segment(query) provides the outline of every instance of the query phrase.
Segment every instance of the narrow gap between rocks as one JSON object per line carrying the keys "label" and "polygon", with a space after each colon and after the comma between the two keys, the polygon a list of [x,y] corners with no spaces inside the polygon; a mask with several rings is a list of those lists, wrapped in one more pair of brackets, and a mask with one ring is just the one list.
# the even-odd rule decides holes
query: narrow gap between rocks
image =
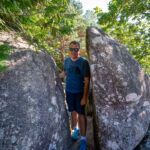
{"label": "narrow gap between rocks", "polygon": [[[92,100],[93,102],[92,97],[92,93],[91,91],[93,90],[90,90],[88,98],[88,101],[86,107],[86,111],[87,125],[86,136],[87,146],[87,150],[95,150],[94,134],[93,121],[93,107]],[[71,143],[70,147],[69,145],[69,150],[78,150],[80,145],[80,138],[76,141],[72,140]],[[71,129],[71,114],[68,112],[70,127]],[[63,86],[65,87],[65,85],[63,82]]]}

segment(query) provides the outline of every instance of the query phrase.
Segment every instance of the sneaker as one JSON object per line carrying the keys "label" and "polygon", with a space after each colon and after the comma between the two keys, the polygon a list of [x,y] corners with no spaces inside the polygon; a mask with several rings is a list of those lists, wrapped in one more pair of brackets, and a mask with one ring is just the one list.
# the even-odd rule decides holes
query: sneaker
{"label": "sneaker", "polygon": [[79,136],[79,129],[75,128],[73,134],[72,135],[72,139],[77,140]]}
{"label": "sneaker", "polygon": [[80,146],[79,150],[87,150],[86,147],[86,141],[85,140],[81,140]]}

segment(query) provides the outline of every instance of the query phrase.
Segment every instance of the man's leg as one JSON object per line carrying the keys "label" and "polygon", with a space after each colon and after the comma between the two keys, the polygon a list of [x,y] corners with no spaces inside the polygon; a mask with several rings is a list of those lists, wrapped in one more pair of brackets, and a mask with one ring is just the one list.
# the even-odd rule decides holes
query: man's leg
{"label": "man's leg", "polygon": [[73,128],[78,126],[78,115],[76,111],[72,111],[71,113],[72,121],[72,126]]}
{"label": "man's leg", "polygon": [[87,122],[86,124],[86,118],[85,114],[79,114],[79,121],[80,129],[81,137],[81,141],[79,150],[87,150],[86,147],[86,126]]}
{"label": "man's leg", "polygon": [[87,122],[86,124],[86,118],[84,114],[79,114],[79,120],[80,132],[81,136],[84,136],[85,138],[86,134],[86,126]]}
{"label": "man's leg", "polygon": [[75,94],[67,92],[66,93],[66,98],[69,110],[70,113],[71,111],[71,115],[72,127],[74,131],[72,135],[72,138],[76,140],[77,139],[79,135],[78,122],[78,113],[74,110],[76,109],[75,102],[76,98],[75,100]]}
{"label": "man's leg", "polygon": [[72,117],[72,126],[74,131],[72,135],[72,139],[77,140],[79,136],[79,132],[78,123],[78,113],[76,111],[72,111],[71,113]]}
{"label": "man's leg", "polygon": [[86,147],[86,127],[87,125],[85,111],[85,105],[81,106],[80,103],[80,102],[82,98],[82,94],[80,98],[79,96],[80,99],[78,108],[80,109],[78,109],[79,115],[79,121],[80,131],[81,139],[80,146],[79,150],[87,150]]}

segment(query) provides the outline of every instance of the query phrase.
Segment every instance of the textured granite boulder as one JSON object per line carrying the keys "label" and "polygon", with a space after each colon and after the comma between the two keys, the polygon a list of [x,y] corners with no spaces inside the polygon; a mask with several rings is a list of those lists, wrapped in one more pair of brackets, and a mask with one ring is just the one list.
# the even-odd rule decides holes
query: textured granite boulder
{"label": "textured granite boulder", "polygon": [[0,32],[0,45],[7,41],[14,51],[12,51],[10,55],[10,59],[7,63],[8,70],[5,72],[0,72],[0,149],[3,150],[67,150],[70,140],[69,122],[65,105],[65,101],[63,89],[61,82],[58,76],[58,72],[55,64],[52,58],[48,52],[39,50],[37,51],[20,37],[18,37],[16,33],[10,32],[11,33],[4,32]]}
{"label": "textured granite boulder", "polygon": [[150,148],[150,125],[149,128],[146,134],[143,139],[140,143],[134,150],[149,150]]}
{"label": "textured granite boulder", "polygon": [[133,150],[140,142],[143,138],[147,131],[150,121],[150,80],[138,63],[130,54],[125,47],[121,45],[116,41],[112,38],[96,27],[89,27],[87,30],[87,48],[89,55],[91,71],[93,90],[93,94],[95,118],[95,127],[97,143],[97,149],[106,150]]}

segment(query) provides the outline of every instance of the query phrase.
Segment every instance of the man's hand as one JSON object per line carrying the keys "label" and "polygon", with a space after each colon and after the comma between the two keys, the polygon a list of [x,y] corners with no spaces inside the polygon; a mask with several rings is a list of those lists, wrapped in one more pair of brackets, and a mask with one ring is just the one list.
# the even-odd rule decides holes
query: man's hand
{"label": "man's hand", "polygon": [[90,77],[85,77],[84,80],[85,80],[85,84],[84,89],[83,96],[80,103],[81,106],[86,105],[87,101],[88,93],[89,87]]}
{"label": "man's hand", "polygon": [[83,97],[81,100],[80,104],[81,106],[86,105],[87,101],[87,100],[88,99]]}
{"label": "man's hand", "polygon": [[63,73],[59,74],[60,79],[61,78],[65,78],[66,74],[66,72],[61,72]]}

